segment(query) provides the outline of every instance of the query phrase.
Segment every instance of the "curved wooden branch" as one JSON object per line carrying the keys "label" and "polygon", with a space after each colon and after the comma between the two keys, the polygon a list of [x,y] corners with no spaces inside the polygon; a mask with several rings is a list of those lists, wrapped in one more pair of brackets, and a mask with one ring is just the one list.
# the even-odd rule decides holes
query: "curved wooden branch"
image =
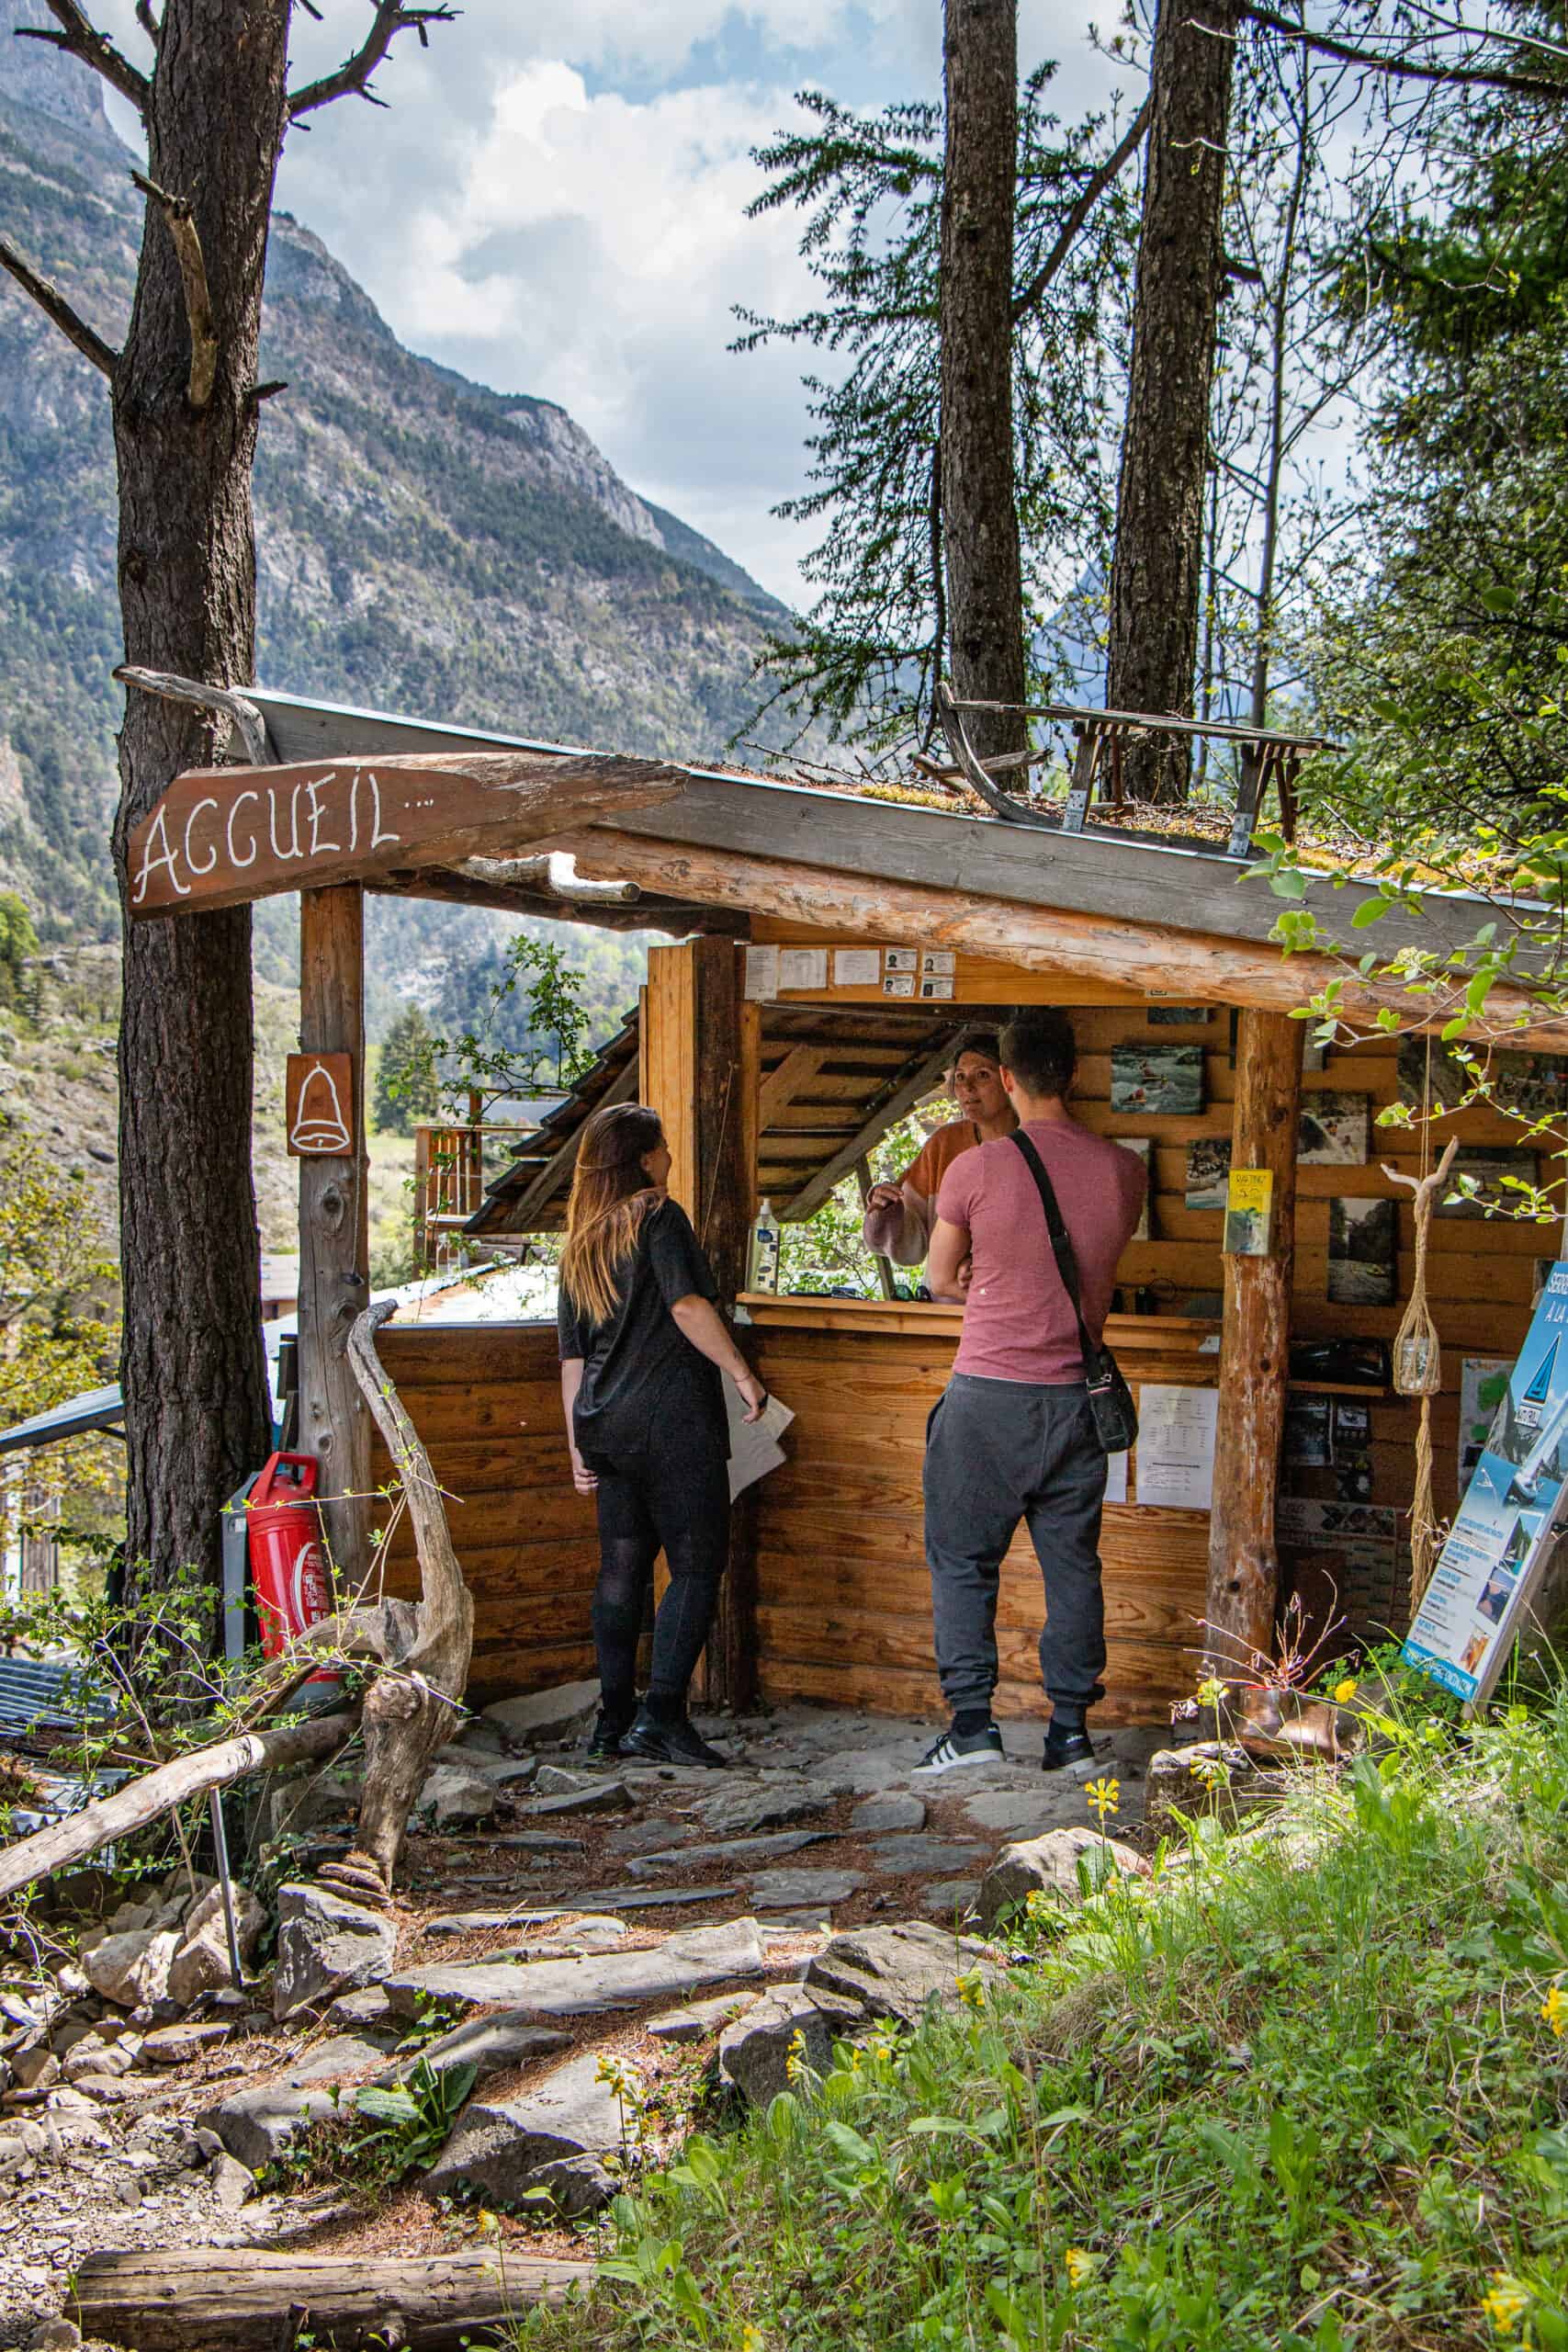
{"label": "curved wooden branch", "polygon": [[73,345],[107,378],[113,379],[120,356],[84,321],[51,281],[35,271],[7,241],[0,240],[0,263]]}
{"label": "curved wooden branch", "polygon": [[138,189],[158,205],[173,239],[182,280],[191,346],[187,395],[191,408],[198,413],[209,404],[215,383],[220,348],[213,314],[204,256],[190,199],[171,194],[134,170],[130,175]]}
{"label": "curved wooden branch", "polygon": [[964,725],[963,716],[945,680],[939,689],[939,707],[942,725],[953,759],[964,778],[997,817],[1010,823],[1058,831],[1058,824],[995,786],[974,750]]}
{"label": "curved wooden branch", "polygon": [[217,685],[130,664],[120,664],[111,673],[117,682],[136,686],[152,695],[200,708],[219,711],[231,718],[249,764],[265,765],[274,763],[262,714],[238,689]]}
{"label": "curved wooden branch", "polygon": [[371,76],[385,59],[398,32],[409,29],[417,31],[422,46],[428,46],[428,24],[455,21],[459,12],[442,0],[442,5],[411,7],[400,5],[400,0],[377,0],[373,23],[363,46],[333,73],[290,95],[287,107],[291,120],[352,93],[381,105],[367,86]]}
{"label": "curved wooden branch", "polygon": [[40,40],[81,60],[102,76],[144,117],[151,98],[151,83],[91,22],[73,0],[46,0],[62,30],[54,31],[39,28],[16,28],[16,37]]}

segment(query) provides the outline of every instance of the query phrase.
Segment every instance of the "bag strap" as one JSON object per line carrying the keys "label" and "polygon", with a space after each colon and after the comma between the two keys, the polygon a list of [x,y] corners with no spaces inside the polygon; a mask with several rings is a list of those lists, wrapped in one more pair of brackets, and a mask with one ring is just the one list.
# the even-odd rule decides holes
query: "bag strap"
{"label": "bag strap", "polygon": [[1014,1130],[1008,1138],[1019,1149],[1028,1166],[1039,1193],[1060,1279],[1076,1317],[1085,1374],[1093,1377],[1100,1366],[1103,1350],[1092,1340],[1082,1314],[1078,1273],[1076,1254],[1045,1166],[1033,1142],[1020,1130]]}

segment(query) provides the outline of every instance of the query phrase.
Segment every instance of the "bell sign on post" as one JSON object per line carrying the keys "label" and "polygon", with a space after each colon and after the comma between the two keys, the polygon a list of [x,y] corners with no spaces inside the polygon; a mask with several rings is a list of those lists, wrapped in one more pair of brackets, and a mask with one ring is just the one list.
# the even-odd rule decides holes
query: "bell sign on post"
{"label": "bell sign on post", "polygon": [[287,1148],[290,1157],[352,1158],[355,1149],[353,1057],[345,1052],[293,1053],[288,1056],[286,1076]]}

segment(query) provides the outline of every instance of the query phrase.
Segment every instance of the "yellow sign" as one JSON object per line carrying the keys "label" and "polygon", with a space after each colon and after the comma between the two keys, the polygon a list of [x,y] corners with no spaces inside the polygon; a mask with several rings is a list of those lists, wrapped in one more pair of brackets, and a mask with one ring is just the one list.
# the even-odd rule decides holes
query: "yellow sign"
{"label": "yellow sign", "polygon": [[1223,1246],[1225,1253],[1266,1257],[1269,1251],[1273,1184],[1273,1171],[1267,1170],[1232,1170],[1227,1180],[1226,1204]]}

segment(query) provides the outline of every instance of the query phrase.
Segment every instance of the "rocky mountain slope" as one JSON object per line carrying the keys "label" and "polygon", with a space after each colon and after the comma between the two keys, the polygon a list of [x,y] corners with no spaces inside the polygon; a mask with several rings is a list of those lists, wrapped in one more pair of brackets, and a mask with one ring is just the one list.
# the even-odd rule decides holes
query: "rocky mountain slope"
{"label": "rocky mountain slope", "polygon": [[[547,401],[494,393],[402,348],[362,290],[310,232],[281,213],[273,225],[262,377],[287,379],[289,390],[266,406],[256,475],[261,677],[300,692],[648,753],[716,754],[751,708],[750,662],[779,607],[712,543],[629,490],[567,413]],[[107,843],[118,695],[108,676],[118,653],[112,459],[105,385],[7,279],[0,279],[0,885],[20,888],[46,937],[104,935],[112,924]],[[143,212],[90,74],[39,46],[9,39],[16,24],[49,21],[39,0],[0,0],[0,228],[111,339],[124,331]]]}

